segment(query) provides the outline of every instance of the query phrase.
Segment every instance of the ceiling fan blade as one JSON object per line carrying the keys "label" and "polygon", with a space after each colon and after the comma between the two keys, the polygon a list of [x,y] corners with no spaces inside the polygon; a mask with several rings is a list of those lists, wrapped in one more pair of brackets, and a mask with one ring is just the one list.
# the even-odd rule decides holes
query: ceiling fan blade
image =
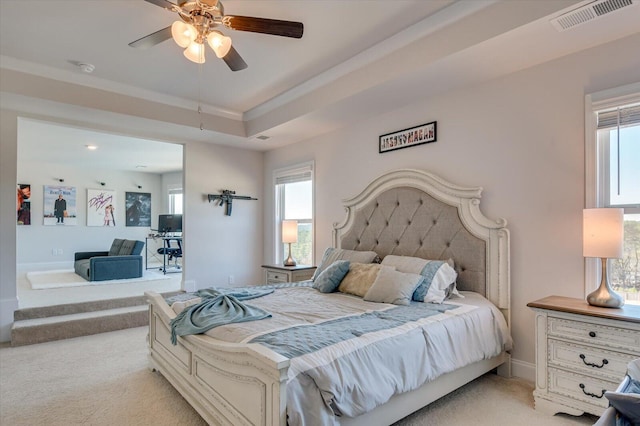
{"label": "ceiling fan blade", "polygon": [[168,39],[172,38],[171,30],[171,26],[169,26],[139,39],[130,43],[129,42],[129,46],[136,48],[145,49],[156,45]]}
{"label": "ceiling fan blade", "polygon": [[295,38],[301,38],[303,34],[303,23],[299,22],[287,21],[254,17],[226,15],[223,20],[224,25],[229,28],[235,30],[253,32]]}
{"label": "ceiling fan blade", "polygon": [[146,1],[153,4],[171,11],[176,7],[177,7],[179,6],[166,0],[144,0]]}
{"label": "ceiling fan blade", "polygon": [[247,68],[247,64],[235,49],[232,45],[229,52],[222,58],[228,66],[232,71],[238,71]]}

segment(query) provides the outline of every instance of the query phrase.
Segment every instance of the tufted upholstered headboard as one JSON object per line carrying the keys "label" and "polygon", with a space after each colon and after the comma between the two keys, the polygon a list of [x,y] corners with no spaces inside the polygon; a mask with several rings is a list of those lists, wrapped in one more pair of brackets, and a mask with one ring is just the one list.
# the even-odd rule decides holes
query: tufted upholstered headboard
{"label": "tufted upholstered headboard", "polygon": [[462,187],[448,182],[432,174],[423,171],[404,169],[388,173],[374,180],[357,196],[343,201],[347,214],[346,220],[340,224],[334,224],[334,247],[364,251],[373,250],[382,258],[389,254],[411,256],[437,260],[453,259],[458,273],[457,287],[462,290],[468,290],[481,293],[501,309],[509,323],[510,288],[509,233],[504,219],[490,220],[481,213],[479,207],[482,187]]}

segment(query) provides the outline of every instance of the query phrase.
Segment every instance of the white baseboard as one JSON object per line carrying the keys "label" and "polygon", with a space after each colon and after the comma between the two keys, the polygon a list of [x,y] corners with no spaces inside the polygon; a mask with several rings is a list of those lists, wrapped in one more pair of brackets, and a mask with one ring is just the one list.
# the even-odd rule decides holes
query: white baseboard
{"label": "white baseboard", "polygon": [[0,299],[0,342],[7,342],[11,341],[11,330],[13,323],[14,319],[13,317],[14,313],[18,308],[18,301],[17,297],[13,297],[15,298]]}
{"label": "white baseboard", "polygon": [[524,361],[511,358],[511,370],[513,376],[526,380],[533,383],[535,382],[535,371],[536,367],[534,363]]}

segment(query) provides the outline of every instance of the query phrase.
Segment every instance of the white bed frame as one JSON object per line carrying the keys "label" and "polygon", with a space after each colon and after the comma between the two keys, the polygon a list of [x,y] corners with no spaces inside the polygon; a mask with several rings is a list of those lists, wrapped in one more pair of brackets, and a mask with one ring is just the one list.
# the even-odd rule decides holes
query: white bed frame
{"label": "white bed frame", "polygon": [[[204,335],[179,336],[177,346],[171,345],[169,322],[175,315],[159,294],[146,292],[149,303],[149,332],[148,339],[150,366],[161,373],[210,425],[243,425],[286,426],[286,383],[289,360],[259,344],[235,344],[223,342]],[[480,212],[479,205],[482,188],[459,187],[426,172],[415,170],[398,170],[377,178],[359,196],[343,201],[348,215],[343,224],[334,224],[334,245],[341,248],[342,238],[353,226],[358,211],[387,191],[406,187],[418,189],[440,202],[456,207],[459,218],[465,228],[474,236],[485,242],[486,258],[486,297],[501,309],[510,327],[509,233],[504,219],[490,221]],[[510,376],[510,355],[504,351],[498,357],[481,361],[444,375],[414,391],[395,396],[389,402],[359,417],[341,419],[341,425],[388,425],[423,407],[474,379],[496,368],[501,375]]]}

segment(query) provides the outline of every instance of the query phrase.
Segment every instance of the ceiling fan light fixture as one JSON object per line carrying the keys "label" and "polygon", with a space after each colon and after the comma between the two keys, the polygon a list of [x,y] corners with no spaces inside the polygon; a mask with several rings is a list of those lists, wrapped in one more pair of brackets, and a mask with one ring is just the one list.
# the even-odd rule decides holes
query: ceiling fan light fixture
{"label": "ceiling fan light fixture", "polygon": [[196,63],[201,64],[205,63],[205,51],[204,44],[193,41],[184,51],[184,56],[191,61]]}
{"label": "ceiling fan light fixture", "polygon": [[197,29],[193,25],[180,21],[175,21],[171,27],[171,33],[174,40],[180,47],[186,48],[197,39]]}
{"label": "ceiling fan light fixture", "polygon": [[215,53],[218,58],[222,58],[227,55],[227,54],[231,48],[232,42],[231,38],[222,34],[221,32],[214,30],[207,36],[207,40],[209,45]]}

